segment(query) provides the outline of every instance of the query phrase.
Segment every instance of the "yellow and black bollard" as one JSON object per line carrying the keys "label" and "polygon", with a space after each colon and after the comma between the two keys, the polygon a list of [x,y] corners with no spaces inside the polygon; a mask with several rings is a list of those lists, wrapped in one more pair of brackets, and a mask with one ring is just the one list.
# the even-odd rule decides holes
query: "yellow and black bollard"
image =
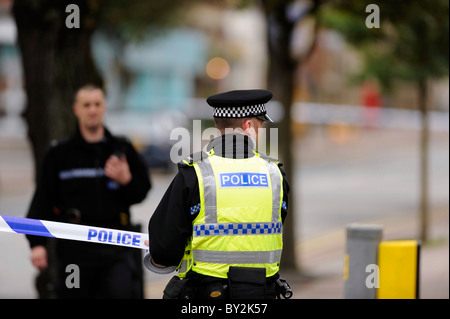
{"label": "yellow and black bollard", "polygon": [[419,299],[419,288],[420,280],[419,276],[420,242],[416,240],[392,240],[390,241],[383,241],[379,244],[378,253],[379,279],[379,287],[377,290],[377,299]]}

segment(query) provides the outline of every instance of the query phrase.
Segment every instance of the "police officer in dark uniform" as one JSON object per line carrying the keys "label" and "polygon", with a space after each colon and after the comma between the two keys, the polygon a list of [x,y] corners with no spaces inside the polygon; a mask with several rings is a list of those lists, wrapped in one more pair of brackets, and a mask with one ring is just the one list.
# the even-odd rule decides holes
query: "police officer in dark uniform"
{"label": "police officer in dark uniform", "polygon": [[[102,122],[106,107],[103,90],[97,86],[85,85],[78,90],[76,94],[73,109],[78,121],[76,133],[71,137],[53,146],[46,155],[36,190],[26,217],[38,219],[50,220],[124,230],[133,230],[130,221],[130,206],[144,200],[151,187],[149,172],[143,160],[126,138],[113,136]],[[56,282],[57,298],[142,298],[142,278],[140,272],[140,264],[132,249],[116,246],[64,240],[57,240],[55,249],[56,263]],[[48,267],[47,238],[27,235],[31,249],[31,260],[34,266],[44,272]],[[79,267],[79,288],[67,287],[66,280],[68,273],[66,267],[73,264]]]}
{"label": "police officer in dark uniform", "polygon": [[179,165],[179,170],[156,209],[149,222],[149,253],[144,260],[147,268],[158,273],[167,273],[177,269],[179,276],[174,276],[165,289],[163,298],[211,298],[274,298],[280,295],[280,287],[290,289],[278,274],[282,245],[282,226],[287,214],[289,186],[281,163],[255,151],[259,130],[265,122],[273,122],[266,112],[265,105],[272,97],[272,93],[266,90],[237,90],[211,96],[206,100],[214,109],[214,121],[221,134],[210,142],[204,151],[191,155]]}

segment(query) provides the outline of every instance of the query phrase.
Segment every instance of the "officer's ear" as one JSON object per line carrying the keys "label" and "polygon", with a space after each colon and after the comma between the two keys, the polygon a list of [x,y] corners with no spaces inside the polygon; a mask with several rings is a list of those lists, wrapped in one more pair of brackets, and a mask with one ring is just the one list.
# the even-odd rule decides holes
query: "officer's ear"
{"label": "officer's ear", "polygon": [[76,117],[77,115],[77,106],[79,98],[79,94],[81,90],[79,88],[79,91],[78,89],[74,95],[72,106],[72,110]]}
{"label": "officer's ear", "polygon": [[72,105],[72,109],[74,114],[76,117],[78,116],[77,111],[77,101],[75,101]]}
{"label": "officer's ear", "polygon": [[245,131],[248,129],[253,127],[254,129],[254,124],[251,120],[250,118],[249,118],[245,120],[241,125],[242,130]]}

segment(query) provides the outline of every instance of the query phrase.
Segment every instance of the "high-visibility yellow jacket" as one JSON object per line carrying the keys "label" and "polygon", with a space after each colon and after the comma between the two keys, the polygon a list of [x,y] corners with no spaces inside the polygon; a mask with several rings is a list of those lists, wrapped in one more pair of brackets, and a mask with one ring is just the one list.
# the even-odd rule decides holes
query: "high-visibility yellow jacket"
{"label": "high-visibility yellow jacket", "polygon": [[222,157],[214,155],[214,150],[210,150],[207,158],[195,163],[185,163],[194,167],[198,179],[200,196],[200,211],[193,223],[193,231],[192,236],[185,250],[185,254],[178,268],[179,276],[183,278],[189,270],[205,275],[222,278],[226,278],[230,266],[265,268],[267,277],[272,276],[278,272],[282,249],[282,228],[281,211],[283,191],[283,184],[282,175],[276,163],[263,158],[256,152],[254,157],[238,159]]}

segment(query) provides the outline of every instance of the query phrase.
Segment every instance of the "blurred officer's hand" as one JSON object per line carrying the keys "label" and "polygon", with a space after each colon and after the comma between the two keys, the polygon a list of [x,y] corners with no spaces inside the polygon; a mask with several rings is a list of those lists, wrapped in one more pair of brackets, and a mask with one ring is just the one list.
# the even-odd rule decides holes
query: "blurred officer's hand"
{"label": "blurred officer's hand", "polygon": [[116,155],[111,155],[107,161],[106,160],[104,171],[106,176],[117,182],[121,185],[127,185],[131,181],[132,177],[126,157],[123,153],[119,159]]}
{"label": "blurred officer's hand", "polygon": [[31,249],[31,261],[34,267],[35,267],[40,270],[44,270],[48,267],[47,256],[47,252],[45,247],[43,246],[36,246]]}

